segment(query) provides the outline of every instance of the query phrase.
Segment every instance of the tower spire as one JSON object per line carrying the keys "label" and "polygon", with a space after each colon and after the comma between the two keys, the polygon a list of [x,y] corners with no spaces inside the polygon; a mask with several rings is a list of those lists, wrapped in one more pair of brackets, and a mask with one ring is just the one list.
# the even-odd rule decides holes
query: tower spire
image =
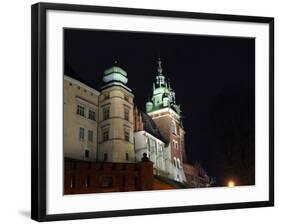
{"label": "tower spire", "polygon": [[165,86],[165,78],[163,74],[162,63],[160,57],[158,59],[158,70],[157,68],[158,73],[156,77],[156,83],[159,87],[164,86]]}
{"label": "tower spire", "polygon": [[161,75],[162,75],[163,70],[161,64],[162,63],[161,60],[160,55],[158,58],[158,74]]}

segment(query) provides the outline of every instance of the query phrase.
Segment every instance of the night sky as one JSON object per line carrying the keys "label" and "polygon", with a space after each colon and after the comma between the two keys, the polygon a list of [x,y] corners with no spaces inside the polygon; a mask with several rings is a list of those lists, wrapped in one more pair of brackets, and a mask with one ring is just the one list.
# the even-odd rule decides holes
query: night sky
{"label": "night sky", "polygon": [[255,39],[247,38],[169,34],[134,32],[124,32],[93,30],[64,29],[64,64],[65,74],[75,78],[97,89],[100,87],[104,70],[114,65],[114,61],[128,73],[128,85],[135,95],[135,104],[144,111],[147,100],[152,94],[152,85],[157,73],[157,60],[160,55],[164,74],[169,81],[176,94],[176,100],[181,106],[185,131],[187,158],[189,163],[199,162],[210,176],[216,177],[217,186],[225,185],[230,178],[240,185],[250,185],[255,183],[255,153],[254,138],[255,104],[254,100],[255,94]]}

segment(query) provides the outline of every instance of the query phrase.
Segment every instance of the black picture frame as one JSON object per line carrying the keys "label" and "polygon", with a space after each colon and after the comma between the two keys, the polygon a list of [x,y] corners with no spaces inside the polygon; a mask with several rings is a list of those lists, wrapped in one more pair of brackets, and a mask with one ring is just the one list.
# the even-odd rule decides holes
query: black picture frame
{"label": "black picture frame", "polygon": [[[83,5],[44,3],[32,4],[32,15],[31,20],[32,30],[31,35],[32,47],[31,51],[32,67],[32,112],[31,116],[32,126],[32,149],[31,162],[32,160],[31,171],[32,178],[31,187],[31,218],[38,221],[46,221],[78,219],[109,217],[139,215],[169,213],[230,209],[259,207],[274,206],[274,18],[266,17],[231,15],[174,11],[170,11],[129,8],[107,7]],[[58,10],[82,12],[96,12],[131,15],[173,17],[178,18],[188,18],[212,20],[249,22],[269,24],[269,115],[269,200],[265,201],[203,205],[170,207],[164,207],[144,209],[121,210],[63,214],[58,214],[50,215],[46,214],[46,129],[47,125],[46,116],[46,41],[46,14],[48,10]]]}

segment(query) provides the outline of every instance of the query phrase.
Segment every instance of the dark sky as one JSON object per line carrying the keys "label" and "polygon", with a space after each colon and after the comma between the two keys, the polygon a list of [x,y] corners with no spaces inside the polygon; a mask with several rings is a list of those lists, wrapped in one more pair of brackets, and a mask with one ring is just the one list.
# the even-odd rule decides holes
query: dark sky
{"label": "dark sky", "polygon": [[227,178],[235,178],[241,185],[248,184],[254,184],[254,119],[255,39],[211,36],[185,35],[147,33],[137,32],[118,32],[95,30],[64,29],[64,48],[65,74],[69,75],[98,89],[100,87],[104,69],[114,66],[114,61],[117,61],[119,66],[126,70],[128,74],[128,85],[135,95],[135,103],[144,111],[145,103],[152,93],[152,84],[157,74],[157,60],[160,55],[165,76],[171,81],[171,87],[176,91],[176,102],[181,105],[184,117],[183,121],[186,132],[186,146],[188,162],[193,163],[200,162],[208,174],[217,178],[218,185],[223,185]]}

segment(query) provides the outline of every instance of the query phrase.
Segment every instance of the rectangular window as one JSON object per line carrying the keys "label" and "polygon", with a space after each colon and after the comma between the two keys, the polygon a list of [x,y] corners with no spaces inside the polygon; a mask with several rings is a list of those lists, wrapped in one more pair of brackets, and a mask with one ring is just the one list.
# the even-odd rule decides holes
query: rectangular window
{"label": "rectangular window", "polygon": [[77,106],[77,114],[84,117],[85,115],[85,110],[84,106],[78,105]]}
{"label": "rectangular window", "polygon": [[103,130],[102,140],[104,141],[108,141],[109,139],[109,130],[107,129],[105,130]]}
{"label": "rectangular window", "polygon": [[85,150],[85,158],[89,158],[90,154],[90,151],[89,150]]}
{"label": "rectangular window", "polygon": [[104,153],[104,156],[103,161],[107,161],[108,157],[107,153]]}
{"label": "rectangular window", "polygon": [[124,137],[125,141],[128,141],[129,143],[130,139],[130,134],[128,130],[125,130],[124,133]]}
{"label": "rectangular window", "polygon": [[129,97],[125,95],[124,97],[125,101],[129,101]]}
{"label": "rectangular window", "polygon": [[79,140],[82,141],[84,140],[84,128],[80,127],[79,130]]}
{"label": "rectangular window", "polygon": [[124,109],[124,119],[128,121],[129,121],[129,109],[125,108]]}
{"label": "rectangular window", "polygon": [[129,159],[129,154],[127,152],[125,157],[128,162]]}
{"label": "rectangular window", "polygon": [[104,108],[103,111],[103,120],[105,120],[109,119],[110,115],[109,117],[110,113],[109,107],[106,108]]}
{"label": "rectangular window", "polygon": [[92,130],[88,130],[88,140],[89,142],[93,142],[93,131]]}
{"label": "rectangular window", "polygon": [[95,121],[96,119],[95,111],[90,109],[88,115],[88,119]]}

